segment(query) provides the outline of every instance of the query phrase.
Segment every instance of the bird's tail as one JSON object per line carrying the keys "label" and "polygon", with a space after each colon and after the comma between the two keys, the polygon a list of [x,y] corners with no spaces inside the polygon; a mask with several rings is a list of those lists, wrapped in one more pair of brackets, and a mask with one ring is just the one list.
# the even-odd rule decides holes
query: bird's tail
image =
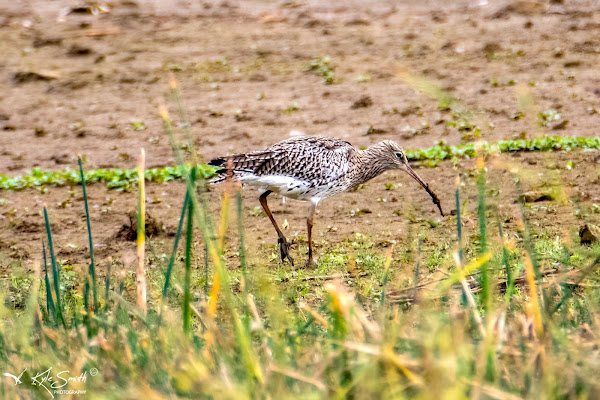
{"label": "bird's tail", "polygon": [[[213,166],[222,167],[216,171],[216,176],[210,180],[210,184],[215,184],[220,183],[226,180],[228,175],[227,163],[228,157],[219,157],[213,159],[209,161],[208,165]],[[233,171],[231,171],[232,175],[235,175]]]}
{"label": "bird's tail", "polygon": [[244,175],[258,173],[265,162],[270,159],[272,153],[268,151],[240,154],[236,154],[228,156],[215,158],[209,161],[208,165],[220,167],[216,172],[217,176],[210,181],[211,184],[219,183],[225,181],[229,176],[233,179],[237,179]]}

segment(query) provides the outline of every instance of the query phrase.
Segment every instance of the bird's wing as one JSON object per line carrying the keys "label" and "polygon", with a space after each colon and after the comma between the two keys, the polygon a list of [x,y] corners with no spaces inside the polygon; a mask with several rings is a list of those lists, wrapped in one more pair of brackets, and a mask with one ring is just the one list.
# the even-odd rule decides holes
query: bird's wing
{"label": "bird's wing", "polygon": [[237,154],[213,159],[208,164],[223,167],[218,173],[223,175],[227,170],[227,163],[230,159],[235,173],[251,173],[258,176],[273,175],[291,176],[320,184],[327,180],[334,180],[347,171],[349,161],[357,152],[349,142],[334,138],[306,136],[288,139],[277,143],[262,151]]}
{"label": "bird's wing", "polygon": [[325,180],[336,180],[339,174],[346,172],[350,158],[357,152],[350,143],[336,138],[318,137],[300,137],[282,141],[266,149],[272,153],[254,172],[258,175],[282,175],[291,176],[320,184]]}

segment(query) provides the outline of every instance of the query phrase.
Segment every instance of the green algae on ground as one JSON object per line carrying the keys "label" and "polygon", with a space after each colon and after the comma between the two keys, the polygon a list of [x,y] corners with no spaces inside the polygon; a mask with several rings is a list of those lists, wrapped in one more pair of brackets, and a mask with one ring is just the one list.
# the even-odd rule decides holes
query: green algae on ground
{"label": "green algae on ground", "polygon": [[[81,184],[81,179],[77,171],[69,168],[57,171],[44,171],[39,168],[36,168],[23,175],[10,177],[0,173],[0,190],[20,190],[31,187],[50,185],[58,186],[77,185]],[[138,178],[136,169],[97,169],[84,172],[86,183],[105,183],[108,188],[123,190],[137,184]],[[179,166],[154,168],[145,170],[145,177],[148,181],[161,183],[182,178],[183,172]],[[198,175],[207,178],[214,175],[216,168],[204,165],[198,165]]]}
{"label": "green algae on ground", "polygon": [[430,161],[433,167],[438,161],[456,158],[475,158],[478,154],[478,147],[485,154],[514,152],[525,151],[570,151],[574,149],[600,149],[600,137],[573,137],[551,136],[545,136],[531,139],[502,140],[495,143],[489,143],[484,141],[464,143],[455,146],[451,146],[442,141],[438,142],[435,146],[425,149],[407,150],[406,155],[409,161]]}
{"label": "green algae on ground", "polygon": [[[447,145],[443,140],[431,147],[423,149],[406,150],[406,155],[409,161],[421,162],[423,166],[435,167],[439,161],[460,158],[467,159],[477,157],[479,148],[485,154],[501,153],[525,151],[570,151],[576,149],[600,149],[600,137],[577,137],[546,136],[530,139],[501,140],[495,143],[489,143],[484,141],[463,143],[453,146]],[[36,168],[20,176],[8,176],[0,173],[0,190],[21,190],[26,188],[50,185],[58,186],[79,185],[81,180],[77,171],[69,168],[58,171],[46,171]],[[86,183],[105,183],[108,188],[123,190],[137,184],[137,171],[125,169],[96,169],[85,172]],[[182,171],[178,166],[169,167],[146,169],[145,176],[148,181],[161,183],[182,178]],[[198,165],[198,175],[209,179],[214,173],[216,168],[211,166]]]}

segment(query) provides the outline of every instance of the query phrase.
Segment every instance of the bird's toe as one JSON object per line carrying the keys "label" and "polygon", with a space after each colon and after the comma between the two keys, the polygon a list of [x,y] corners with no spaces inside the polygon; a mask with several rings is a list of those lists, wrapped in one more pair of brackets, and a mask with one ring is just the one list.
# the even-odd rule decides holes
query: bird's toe
{"label": "bird's toe", "polygon": [[280,249],[280,254],[282,262],[285,262],[286,258],[289,261],[292,266],[294,266],[294,262],[292,257],[290,255],[290,243],[286,240],[284,238],[280,238],[278,241]]}

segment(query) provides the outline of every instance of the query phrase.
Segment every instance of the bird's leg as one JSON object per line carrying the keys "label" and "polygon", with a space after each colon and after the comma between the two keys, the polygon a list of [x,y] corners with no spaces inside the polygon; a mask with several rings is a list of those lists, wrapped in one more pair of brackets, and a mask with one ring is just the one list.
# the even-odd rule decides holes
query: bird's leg
{"label": "bird's leg", "polygon": [[308,259],[306,265],[307,269],[314,265],[312,248],[312,236],[313,218],[316,207],[312,202],[311,204],[307,218],[308,245]]}
{"label": "bird's leg", "polygon": [[292,266],[293,268],[294,263],[292,258],[289,253],[290,247],[290,243],[286,239],[283,233],[279,227],[272,214],[268,206],[267,201],[267,196],[273,192],[268,190],[261,194],[259,199],[260,203],[273,225],[278,235],[278,241],[282,263],[287,258]]}

